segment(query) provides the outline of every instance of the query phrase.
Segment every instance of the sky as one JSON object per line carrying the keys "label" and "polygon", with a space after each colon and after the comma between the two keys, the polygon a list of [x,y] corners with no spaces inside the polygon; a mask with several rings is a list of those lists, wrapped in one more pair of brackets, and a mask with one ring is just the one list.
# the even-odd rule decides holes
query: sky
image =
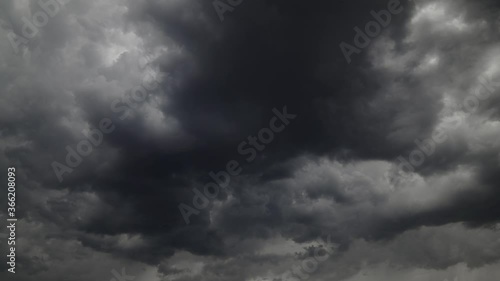
{"label": "sky", "polygon": [[[500,274],[500,4],[494,0],[354,0],[350,1],[238,0],[6,0],[0,2],[0,140],[1,194],[0,279],[20,281],[287,281],[291,280],[332,281],[494,281]],[[16,229],[15,273],[8,272],[8,176],[8,167],[15,167]]]}

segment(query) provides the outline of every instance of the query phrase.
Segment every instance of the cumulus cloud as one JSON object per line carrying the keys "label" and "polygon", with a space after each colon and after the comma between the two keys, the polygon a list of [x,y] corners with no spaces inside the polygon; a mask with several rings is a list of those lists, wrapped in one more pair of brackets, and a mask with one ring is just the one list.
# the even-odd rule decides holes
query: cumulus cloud
{"label": "cumulus cloud", "polygon": [[[497,5],[496,1],[401,1],[402,13],[392,16],[390,24],[348,63],[338,44],[352,40],[358,28],[373,19],[371,12],[386,9],[389,1],[350,1],[306,3],[298,1],[243,1],[226,11],[222,22],[211,1],[188,0],[94,1],[73,0],[59,5],[30,39],[12,42],[13,35],[26,37],[27,28],[44,9],[37,1],[3,1],[0,11],[0,73],[0,166],[16,167],[18,212],[18,273],[15,280],[110,280],[123,269],[137,280],[285,280],[284,274],[302,264],[324,245],[318,242],[329,238],[336,251],[307,274],[311,280],[492,280],[500,271],[498,249],[500,144],[498,140],[500,84]],[[242,171],[186,224],[178,204],[193,206],[194,191],[211,181],[210,172],[223,171],[230,160],[239,162]],[[275,108],[284,108],[297,117],[249,162],[239,151],[239,144],[268,126]],[[92,150],[81,155],[84,140]],[[3,264],[1,275],[12,279]],[[6,219],[5,209],[0,210],[0,218]],[[430,142],[438,134],[442,141]]]}

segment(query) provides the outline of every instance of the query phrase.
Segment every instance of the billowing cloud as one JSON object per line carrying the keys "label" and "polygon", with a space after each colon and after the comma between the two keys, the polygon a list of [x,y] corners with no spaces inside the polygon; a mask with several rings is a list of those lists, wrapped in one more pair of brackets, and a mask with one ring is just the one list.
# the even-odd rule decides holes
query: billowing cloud
{"label": "billowing cloud", "polygon": [[[297,279],[324,280],[492,280],[500,271],[498,249],[500,143],[498,139],[500,90],[498,4],[493,1],[351,1],[306,3],[299,1],[224,1],[176,0],[82,1],[4,1],[1,5],[0,82],[0,166],[16,168],[18,219],[17,280],[110,280],[125,272],[135,280],[285,280],[291,271]],[[402,12],[391,14],[389,23],[347,62],[340,42],[355,44],[357,33],[392,5],[400,5]],[[211,181],[223,185],[210,199],[205,188]],[[329,254],[312,269],[308,267],[320,249]],[[270,142],[263,136],[273,132]],[[235,174],[226,173],[232,164]],[[0,217],[7,218],[4,208]]]}

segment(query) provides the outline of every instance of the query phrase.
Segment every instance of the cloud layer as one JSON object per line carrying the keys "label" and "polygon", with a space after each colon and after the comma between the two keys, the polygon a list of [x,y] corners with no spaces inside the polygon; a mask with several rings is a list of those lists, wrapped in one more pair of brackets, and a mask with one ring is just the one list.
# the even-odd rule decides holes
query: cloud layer
{"label": "cloud layer", "polygon": [[[188,0],[68,1],[27,41],[11,41],[12,35],[24,36],[26,21],[32,22],[43,8],[35,0],[0,3],[1,42],[0,166],[16,168],[18,185],[18,270],[14,280],[109,280],[123,268],[137,280],[285,280],[283,275],[313,255],[315,249],[335,245],[335,252],[308,274],[310,280],[494,280],[499,273],[500,163],[499,121],[500,87],[499,6],[495,1],[441,0],[401,1],[402,12],[392,16],[390,24],[348,63],[338,44],[352,41],[357,27],[363,27],[374,18],[369,12],[386,9],[389,1],[246,1],[225,12],[222,23],[211,1]],[[201,190],[211,179],[208,173],[222,171],[230,160],[239,162],[242,172],[187,224],[179,210],[179,204],[193,206],[194,188]],[[285,107],[297,117],[250,161],[238,151],[239,144],[268,126],[274,109]],[[78,151],[80,143],[101,126],[102,120],[110,120],[113,128],[74,168],[68,165],[68,151]],[[56,162],[68,167],[59,180],[52,163]],[[323,247],[316,242],[329,236],[333,244]],[[444,141],[429,143],[437,133]],[[402,160],[414,165],[409,171]]]}

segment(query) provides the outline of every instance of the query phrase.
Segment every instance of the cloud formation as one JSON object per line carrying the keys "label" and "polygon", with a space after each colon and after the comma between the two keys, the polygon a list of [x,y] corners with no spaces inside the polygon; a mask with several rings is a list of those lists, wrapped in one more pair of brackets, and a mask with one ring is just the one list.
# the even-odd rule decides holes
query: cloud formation
{"label": "cloud formation", "polygon": [[[494,1],[436,0],[400,1],[403,10],[348,64],[339,44],[352,40],[355,26],[363,26],[373,18],[370,12],[386,9],[388,1],[243,1],[221,20],[211,1],[189,0],[67,1],[28,41],[13,45],[9,34],[21,35],[41,7],[37,1],[3,1],[0,5],[0,63],[0,146],[2,167],[16,167],[19,187],[18,272],[13,280],[109,280],[123,268],[137,280],[283,280],[282,275],[313,255],[318,240],[329,236],[339,249],[310,274],[309,280],[493,280],[500,270],[498,248],[500,143],[498,139],[500,92],[498,4]],[[211,181],[210,172],[222,171],[231,159],[241,163],[241,173],[231,179],[231,185],[187,224],[177,206],[192,203],[194,190]],[[269,125],[274,109],[285,106],[297,117],[249,162],[238,151],[239,144]],[[67,163],[68,148],[75,150],[106,117],[114,127],[71,171],[58,176],[51,163]],[[399,157],[411,160],[411,153],[439,131],[447,137],[411,171],[403,170]],[[138,101],[137,89],[146,82],[157,81],[158,85]],[[11,278],[3,264],[0,276]],[[3,208],[0,217],[7,218]]]}

